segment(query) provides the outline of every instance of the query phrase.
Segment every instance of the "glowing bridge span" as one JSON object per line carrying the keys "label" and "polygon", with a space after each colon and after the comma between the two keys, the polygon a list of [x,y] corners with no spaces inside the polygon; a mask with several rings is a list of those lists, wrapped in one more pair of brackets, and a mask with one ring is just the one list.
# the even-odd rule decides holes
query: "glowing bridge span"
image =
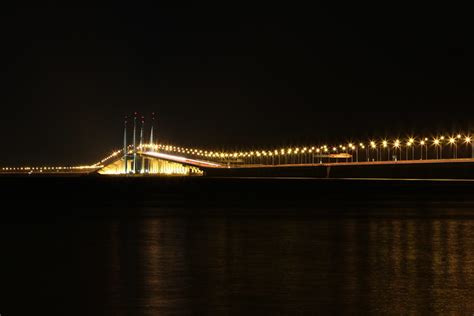
{"label": "glowing bridge span", "polygon": [[222,168],[226,166],[217,162],[213,162],[200,159],[194,159],[181,155],[150,150],[150,145],[140,145],[136,151],[131,148],[128,149],[127,155],[123,155],[123,150],[115,152],[110,156],[102,160],[96,165],[101,167],[97,171],[101,174],[141,174],[194,175],[202,175],[204,169],[213,168]]}
{"label": "glowing bridge span", "polygon": [[456,163],[457,166],[468,163],[470,170],[474,164],[474,131],[455,133],[436,133],[432,135],[388,139],[378,137],[362,141],[348,141],[337,144],[313,144],[305,146],[290,146],[234,151],[228,151],[183,147],[157,142],[154,138],[154,116],[152,120],[149,139],[145,142],[144,133],[145,122],[142,116],[141,127],[137,133],[137,118],[136,113],[133,120],[133,138],[128,134],[127,119],[124,124],[123,147],[93,165],[70,167],[8,167],[0,168],[0,173],[85,173],[141,175],[151,174],[174,175],[202,175],[208,172],[230,169],[280,169],[284,168],[301,169],[319,166],[325,168],[348,166],[368,166],[415,165],[427,165],[438,166]]}

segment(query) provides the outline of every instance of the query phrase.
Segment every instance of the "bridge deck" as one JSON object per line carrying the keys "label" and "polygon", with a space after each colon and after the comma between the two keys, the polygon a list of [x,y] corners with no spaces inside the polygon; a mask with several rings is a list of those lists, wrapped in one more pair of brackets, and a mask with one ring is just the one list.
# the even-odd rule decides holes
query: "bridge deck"
{"label": "bridge deck", "polygon": [[330,166],[365,166],[388,165],[402,165],[425,164],[436,164],[459,163],[474,163],[474,158],[465,158],[461,159],[453,159],[413,160],[391,161],[384,161],[344,162],[318,163],[292,164],[277,164],[273,165],[265,164],[253,164],[231,165],[230,168],[262,168],[269,167],[267,168],[290,167],[302,167],[319,166],[323,167]]}

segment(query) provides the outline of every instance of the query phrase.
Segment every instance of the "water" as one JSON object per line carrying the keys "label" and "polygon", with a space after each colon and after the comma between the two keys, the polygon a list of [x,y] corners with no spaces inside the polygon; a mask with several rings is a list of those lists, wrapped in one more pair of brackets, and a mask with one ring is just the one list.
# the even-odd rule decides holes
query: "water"
{"label": "water", "polygon": [[[276,195],[271,199],[263,193],[262,201],[253,198],[216,204],[192,201],[187,205],[174,205],[169,201],[163,205],[155,200],[132,204],[133,198],[107,198],[103,204],[89,197],[81,201],[64,199],[56,202],[48,198],[26,202],[19,201],[2,210],[4,218],[0,225],[2,295],[0,305],[1,315],[15,315],[24,313],[82,315],[233,314],[237,315],[294,314],[469,314],[474,313],[474,204],[469,194],[472,184],[466,184],[453,190],[453,183],[433,187],[425,183],[420,186],[431,188],[426,192],[449,192],[448,197],[433,193],[430,199],[418,185],[398,183],[397,189],[369,201],[354,198],[362,188],[374,194],[373,184],[360,183],[338,184],[328,189],[343,188],[340,194],[345,197],[348,189],[359,190],[357,194],[336,201],[326,196],[314,195],[303,203]],[[270,191],[279,193],[280,184],[272,187]],[[40,206],[50,206],[38,215]],[[457,191],[454,199],[447,198]],[[223,188],[219,192],[227,197]],[[154,191],[146,185],[146,191]]]}

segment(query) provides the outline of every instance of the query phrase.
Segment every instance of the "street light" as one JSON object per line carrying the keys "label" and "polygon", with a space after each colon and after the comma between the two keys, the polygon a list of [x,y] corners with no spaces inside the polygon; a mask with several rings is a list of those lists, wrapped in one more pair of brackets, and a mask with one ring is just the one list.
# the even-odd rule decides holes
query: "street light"
{"label": "street light", "polygon": [[[317,157],[318,155],[319,157],[319,155],[321,149],[320,148],[316,148]],[[320,160],[320,164],[322,162],[321,158]],[[313,162],[314,164],[314,160],[313,158]],[[314,159],[314,156],[313,157]]]}
{"label": "street light", "polygon": [[455,147],[453,154],[453,158],[457,158],[457,148],[456,139],[452,137],[451,138],[450,136],[449,143],[451,146],[454,145],[454,149]]}
{"label": "street light", "polygon": [[389,149],[387,140],[383,140],[382,143],[383,148],[387,148],[388,149],[388,153],[387,160],[390,160],[390,147]]}
{"label": "street light", "polygon": [[[356,158],[356,162],[358,162],[358,148],[356,149],[356,146],[352,145],[352,151],[356,150]],[[351,157],[351,161],[353,161],[353,157]]]}
{"label": "street light", "polygon": [[368,148],[367,149],[366,148],[364,144],[363,143],[359,143],[359,145],[362,149],[366,149],[365,151],[366,153],[365,159],[368,161],[369,161]]}
{"label": "street light", "polygon": [[412,144],[409,140],[406,144],[407,148],[406,149],[406,160],[409,160],[408,156],[408,152],[410,147]]}
{"label": "street light", "polygon": [[424,140],[426,144],[425,149],[425,159],[428,159],[428,138],[426,137],[425,136]]}
{"label": "street light", "polygon": [[[425,145],[425,141],[423,140],[421,140],[420,143],[420,160],[423,160],[423,146]],[[425,158],[426,160],[426,157]]]}
{"label": "street light", "polygon": [[396,152],[398,148],[400,153],[400,157],[401,159],[401,155],[400,140],[398,139],[396,139],[394,143],[394,147],[395,155],[396,158],[394,159],[397,159]]}
{"label": "street light", "polygon": [[370,141],[370,147],[376,151],[376,160],[378,160],[378,150],[375,142],[374,141]]}
{"label": "street light", "polygon": [[435,147],[436,153],[436,159],[439,159],[439,149],[437,148],[443,148],[440,145],[440,140],[436,138],[437,139],[434,139],[433,143]]}
{"label": "street light", "polygon": [[412,137],[409,138],[410,146],[412,146],[412,160],[414,160],[414,156],[415,144],[415,139]]}
{"label": "street light", "polygon": [[354,146],[352,143],[348,143],[348,149],[351,150],[351,162],[354,162],[353,155],[353,151],[355,147]]}
{"label": "street light", "polygon": [[467,144],[471,144],[472,149],[472,153],[471,158],[473,158],[474,160],[474,142],[470,136],[466,136],[465,139],[465,143]]}

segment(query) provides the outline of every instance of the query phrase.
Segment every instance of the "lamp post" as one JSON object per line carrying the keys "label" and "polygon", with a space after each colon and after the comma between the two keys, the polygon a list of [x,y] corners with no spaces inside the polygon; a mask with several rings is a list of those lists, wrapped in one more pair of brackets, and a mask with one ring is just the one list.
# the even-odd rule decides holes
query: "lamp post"
{"label": "lamp post", "polygon": [[366,157],[365,157],[367,161],[369,161],[367,153],[367,150],[364,144],[363,143],[359,143],[359,145],[362,149],[366,149]]}
{"label": "lamp post", "polygon": [[349,143],[348,146],[348,148],[351,152],[351,162],[354,162],[353,155],[353,153],[354,147],[352,143]]}
{"label": "lamp post", "polygon": [[434,139],[433,144],[435,147],[436,155],[436,159],[439,159],[439,154],[440,140],[438,139]]}
{"label": "lamp post", "polygon": [[[344,146],[341,147],[343,148],[341,148],[344,153],[347,153],[346,149],[348,149]],[[347,157],[345,162],[348,162],[348,158]]]}
{"label": "lamp post", "polygon": [[423,140],[421,140],[420,143],[420,160],[423,160],[423,146],[425,145],[425,141]]}
{"label": "lamp post", "polygon": [[442,144],[443,145],[442,141],[444,140],[444,136],[441,136],[440,139],[440,159],[442,159],[442,152],[443,148]]}
{"label": "lamp post", "polygon": [[[462,137],[462,135],[461,134],[457,134],[456,139],[458,140],[456,141],[461,141]],[[456,146],[456,158],[458,158],[457,147],[457,143]]]}
{"label": "lamp post", "polygon": [[396,139],[394,143],[394,149],[396,157],[398,157],[396,153],[398,148],[400,155],[400,160],[402,155],[401,152],[400,143],[399,139]]}
{"label": "lamp post", "polygon": [[411,145],[411,142],[408,141],[406,144],[406,160],[409,160],[408,153],[409,153],[409,149]]}
{"label": "lamp post", "polygon": [[465,139],[465,143],[467,144],[471,144],[471,151],[472,149],[471,158],[473,158],[474,160],[474,142],[470,136],[466,136]]}
{"label": "lamp post", "polygon": [[376,154],[376,161],[378,158],[378,150],[375,142],[374,141],[370,141],[370,147],[375,150]]}
{"label": "lamp post", "polygon": [[452,147],[454,145],[453,157],[454,159],[457,158],[457,148],[456,139],[452,137],[449,139],[449,143]]}
{"label": "lamp post", "polygon": [[426,144],[425,149],[425,159],[429,159],[428,154],[428,138],[427,139],[426,136],[424,140]]}

